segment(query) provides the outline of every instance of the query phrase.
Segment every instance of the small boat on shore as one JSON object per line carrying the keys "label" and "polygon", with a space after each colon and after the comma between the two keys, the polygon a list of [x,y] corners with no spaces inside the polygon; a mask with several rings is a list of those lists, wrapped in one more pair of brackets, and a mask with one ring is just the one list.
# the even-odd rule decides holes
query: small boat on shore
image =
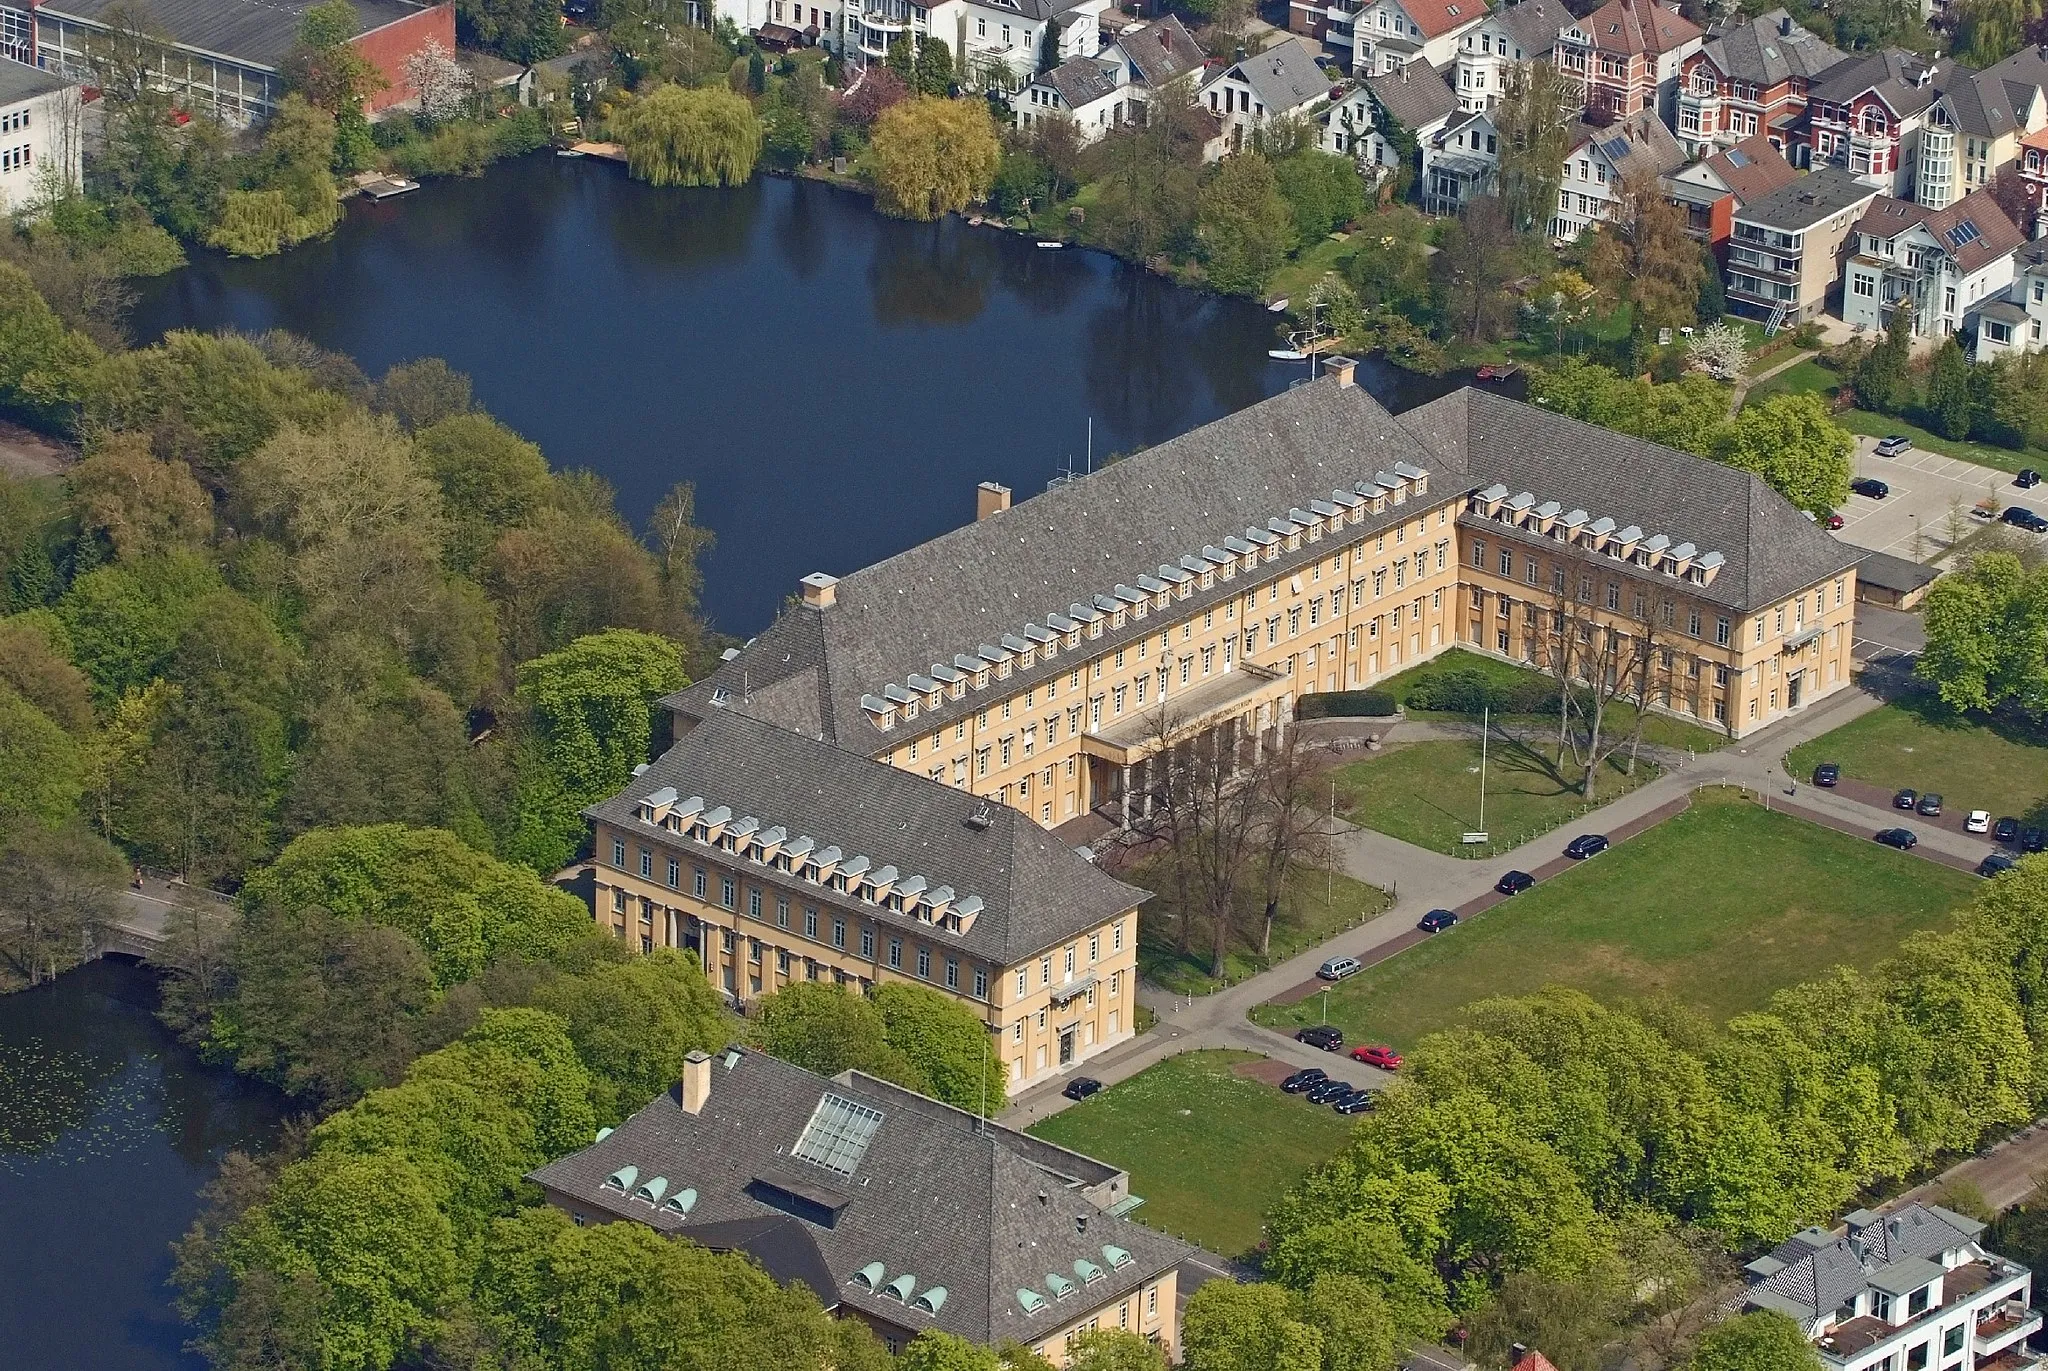
{"label": "small boat on shore", "polygon": [[1273,359],[1287,361],[1297,361],[1304,360],[1309,354],[1297,349],[1289,348],[1268,349],[1268,356]]}
{"label": "small boat on shore", "polygon": [[1063,242],[1055,240],[1038,240],[1036,246],[1041,249],[1052,250],[1057,250],[1066,246]]}
{"label": "small boat on shore", "polygon": [[1483,381],[1509,379],[1519,370],[1516,364],[1486,364],[1476,370],[1476,379]]}
{"label": "small boat on shore", "polygon": [[1284,296],[1275,298],[1266,305],[1269,312],[1276,313],[1284,313],[1288,308],[1290,303],[1289,298]]}
{"label": "small boat on shore", "polygon": [[581,158],[587,156],[584,152],[574,148],[560,148],[555,150],[555,156],[563,158]]}

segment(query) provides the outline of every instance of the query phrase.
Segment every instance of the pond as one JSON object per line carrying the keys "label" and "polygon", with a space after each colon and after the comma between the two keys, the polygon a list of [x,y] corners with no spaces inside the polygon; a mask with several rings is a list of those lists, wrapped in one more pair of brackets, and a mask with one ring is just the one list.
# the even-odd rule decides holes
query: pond
{"label": "pond", "polygon": [[[539,154],[378,204],[354,203],[334,237],[261,262],[198,253],[188,268],[149,284],[132,317],[138,342],[175,328],[288,329],[355,358],[373,377],[395,362],[436,354],[473,377],[479,402],[540,445],[555,466],[595,469],[619,488],[621,507],[638,524],[676,480],[696,482],[700,518],[719,538],[704,562],[706,611],[721,630],[757,633],[811,570],[845,574],[973,519],[975,485],[998,480],[1024,499],[1062,472],[1171,437],[1283,390],[1304,368],[1266,356],[1284,341],[1285,321],[1254,302],[1187,289],[1098,251],[1039,249],[1023,237],[952,218],[927,226],[883,219],[862,195],[816,182],[765,177],[739,189],[660,190],[630,180],[612,163]],[[1368,360],[1359,379],[1392,409],[1407,408],[1456,385]]]}

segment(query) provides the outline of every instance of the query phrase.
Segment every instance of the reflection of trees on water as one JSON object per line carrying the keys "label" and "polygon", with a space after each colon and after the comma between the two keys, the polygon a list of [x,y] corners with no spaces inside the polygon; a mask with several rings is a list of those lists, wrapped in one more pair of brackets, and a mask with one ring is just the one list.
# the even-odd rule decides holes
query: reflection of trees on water
{"label": "reflection of trees on water", "polygon": [[785,266],[799,280],[811,280],[823,268],[835,248],[843,248],[843,243],[834,242],[833,225],[827,222],[828,217],[843,220],[845,215],[832,215],[830,207],[820,204],[820,196],[808,192],[815,188],[800,183],[778,187],[780,203],[772,228],[773,243]]}
{"label": "reflection of trees on water", "polygon": [[[763,207],[764,187],[758,179],[743,186],[728,188],[655,188],[636,184],[620,187],[602,200],[610,241],[637,262],[687,274],[744,260]],[[651,203],[656,196],[666,204]]]}
{"label": "reflection of trees on water", "polygon": [[1202,298],[1193,292],[1179,290],[1139,269],[1119,265],[1108,287],[1109,300],[1088,320],[1085,331],[1086,385],[1090,411],[1125,443],[1157,443],[1191,428],[1194,414],[1209,412],[1207,398],[1196,394],[1192,353],[1204,350],[1207,343],[1191,331],[1201,312]]}
{"label": "reflection of trees on water", "polygon": [[[1030,313],[1046,318],[1066,311],[1083,293],[1095,287],[1098,279],[1096,268],[1087,255],[1075,252],[1039,250],[1016,236],[1002,235],[993,246],[998,246],[998,282]],[[976,229],[977,236],[994,237],[993,231]]]}
{"label": "reflection of trees on water", "polygon": [[892,225],[878,235],[867,273],[876,320],[887,326],[916,324],[959,325],[975,321],[986,307],[989,286],[996,273],[993,244],[954,220],[928,225]]}

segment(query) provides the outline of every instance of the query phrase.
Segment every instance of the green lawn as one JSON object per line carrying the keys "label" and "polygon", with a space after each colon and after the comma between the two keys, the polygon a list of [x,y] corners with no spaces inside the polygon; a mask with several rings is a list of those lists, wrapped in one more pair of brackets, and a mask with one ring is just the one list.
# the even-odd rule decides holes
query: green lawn
{"label": "green lawn", "polygon": [[[1386,892],[1338,872],[1304,870],[1293,875],[1284,888],[1273,932],[1270,955],[1261,956],[1254,939],[1235,937],[1226,957],[1224,978],[1234,983],[1380,914],[1393,902]],[[1151,861],[1122,877],[1155,892],[1156,898],[1145,905],[1139,924],[1138,966],[1142,979],[1177,993],[1208,994],[1221,984],[1212,975],[1209,936],[1199,920],[1186,953],[1177,950],[1175,934],[1179,921],[1171,887],[1160,864]],[[1254,931],[1262,925],[1262,898],[1249,890],[1241,904],[1241,928]]]}
{"label": "green lawn", "polygon": [[1884,706],[1792,751],[1785,760],[1791,776],[1806,777],[1822,760],[1838,763],[1844,775],[1889,789],[1909,788],[1940,793],[1949,809],[1980,808],[2037,822],[2048,821],[2048,737],[2008,723],[1945,713],[1934,700],[1917,697]]}
{"label": "green lawn", "polygon": [[[1886,957],[1907,933],[1940,925],[1980,884],[1974,876],[1762,808],[1730,792],[1702,791],[1690,810],[1501,906],[1344,981],[1329,994],[1329,1020],[1344,1027],[1348,1041],[1383,1041],[1402,1047],[1454,1022],[1463,1006],[1487,996],[1528,993],[1552,982],[1572,986],[1603,999],[1668,994],[1720,1020],[1763,1005],[1772,993],[1843,963],[1867,967]],[[1293,1006],[1261,1006],[1257,1021],[1282,1027],[1318,1020],[1320,996]]]}
{"label": "green lawn", "polygon": [[[1392,694],[1397,703],[1415,719],[1465,718],[1426,710],[1409,710],[1409,694],[1422,677],[1454,671],[1480,671],[1490,683],[1505,688],[1532,681],[1553,687],[1553,679],[1546,673],[1457,647],[1386,680],[1373,688]],[[1644,726],[1645,743],[1704,752],[1718,749],[1729,741],[1725,734],[1654,711]],[[1633,727],[1635,710],[1625,702],[1616,701],[1607,708],[1608,727],[1626,732]]]}
{"label": "green lawn", "polygon": [[1230,1257],[1247,1253],[1262,1240],[1264,1214],[1305,1171],[1334,1154],[1349,1136],[1349,1122],[1331,1111],[1232,1072],[1233,1064],[1258,1059],[1255,1053],[1206,1050],[1170,1058],[1030,1128],[1030,1133],[1129,1170],[1132,1191],[1146,1200],[1131,1216]]}
{"label": "green lawn", "polygon": [[[1556,767],[1554,743],[1528,746],[1494,737],[1486,749],[1484,824],[1479,811],[1481,748],[1478,740],[1431,741],[1397,745],[1382,753],[1338,769],[1340,811],[1352,822],[1421,846],[1454,855],[1483,858],[1513,847],[1570,821],[1589,807],[1578,791],[1576,766]],[[1633,776],[1623,774],[1618,757],[1604,764],[1594,802],[1595,808],[1653,779],[1660,771],[1647,760],[1639,760]],[[1467,846],[1460,841],[1463,833],[1483,828],[1494,836],[1493,844]]]}
{"label": "green lawn", "polygon": [[1831,397],[1841,381],[1836,373],[1813,358],[1809,358],[1752,386],[1747,393],[1744,403],[1748,405],[1773,395],[1788,393],[1812,393]]}
{"label": "green lawn", "polygon": [[1836,421],[1854,433],[1878,437],[1899,434],[1909,437],[1916,447],[2005,472],[2015,472],[2023,466],[2048,466],[2048,451],[2033,449],[2020,451],[1982,444],[1948,439],[1898,417],[1851,409],[1836,415]]}

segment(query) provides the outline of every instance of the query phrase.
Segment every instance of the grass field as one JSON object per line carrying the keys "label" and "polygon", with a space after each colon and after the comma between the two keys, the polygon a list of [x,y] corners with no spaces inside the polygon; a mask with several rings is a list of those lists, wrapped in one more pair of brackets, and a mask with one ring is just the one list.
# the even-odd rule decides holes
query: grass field
{"label": "grass field", "polygon": [[1946,714],[1931,701],[1916,698],[1889,704],[1792,751],[1785,759],[1789,775],[1806,778],[1821,761],[1840,764],[1844,775],[1890,789],[1909,788],[1940,793],[1951,811],[1978,808],[2037,822],[2048,820],[2048,738],[2007,723]]}
{"label": "grass field", "polygon": [[[1382,1041],[1403,1047],[1455,1021],[1462,1007],[1486,996],[1528,993],[1550,983],[1572,986],[1604,1000],[1666,993],[1720,1020],[1763,1004],[1779,988],[1815,977],[1835,964],[1873,965],[1913,931],[1940,925],[1980,884],[1973,876],[1762,808],[1729,792],[1702,791],[1690,810],[1501,906],[1344,981],[1329,996],[1329,1017],[1353,1041]],[[1322,1010],[1315,998],[1295,1006],[1262,1006],[1253,1017],[1276,1027],[1316,1021]]]}
{"label": "grass field", "polygon": [[[2039,467],[2048,462],[2048,451],[2036,448],[2020,451],[1979,443],[1950,439],[1896,417],[1852,408],[1836,415],[1836,421],[1853,433],[1875,437],[1899,434],[1909,437],[1916,447],[2001,471],[2014,472],[2025,466]],[[1746,395],[1746,405],[1779,393],[1810,392],[1831,399],[1843,381],[1841,374],[1811,358],[1752,387]]]}
{"label": "grass field", "polygon": [[[1352,822],[1424,847],[1454,855],[1486,857],[1568,822],[1589,807],[1578,790],[1576,766],[1557,767],[1555,744],[1526,745],[1495,739],[1487,746],[1483,824],[1479,802],[1481,748],[1478,740],[1432,741],[1398,745],[1383,753],[1338,769],[1340,811]],[[1623,774],[1619,758],[1603,763],[1594,805],[1604,804],[1659,775],[1658,767],[1639,759],[1633,776]],[[1494,835],[1494,844],[1469,847],[1460,842],[1464,832],[1483,829]]]}
{"label": "grass field", "polygon": [[1172,1057],[1030,1128],[1030,1133],[1129,1170],[1132,1191],[1146,1200],[1131,1216],[1230,1257],[1246,1253],[1261,1240],[1263,1216],[1304,1171],[1333,1155],[1349,1135],[1349,1121],[1329,1110],[1233,1073],[1234,1064],[1257,1059],[1251,1052],[1207,1051]]}
{"label": "grass field", "polygon": [[[1506,688],[1529,681],[1552,687],[1553,679],[1541,671],[1459,648],[1455,648],[1384,681],[1374,689],[1390,692],[1404,710],[1408,710],[1408,694],[1423,677],[1449,672],[1477,670],[1490,682]],[[1704,752],[1713,750],[1729,742],[1725,734],[1653,711],[1644,728],[1644,742]],[[1608,707],[1606,728],[1626,733],[1634,724],[1635,711],[1631,705],[1618,700]],[[1418,710],[1409,712],[1418,719],[1462,717]]]}
{"label": "grass field", "polygon": [[[1270,956],[1259,956],[1255,943],[1237,938],[1226,956],[1225,977],[1233,983],[1380,914],[1391,904],[1391,895],[1339,872],[1302,871],[1291,878],[1284,889],[1274,927]],[[1209,936],[1198,923],[1189,953],[1178,952],[1173,938],[1178,919],[1170,888],[1156,864],[1146,864],[1123,877],[1156,893],[1156,898],[1146,904],[1139,922],[1138,967],[1144,980],[1178,993],[1207,994],[1221,984],[1210,973]],[[1256,929],[1261,921],[1254,917],[1263,901],[1249,895],[1242,907],[1242,928]]]}
{"label": "grass field", "polygon": [[1744,404],[1750,404],[1773,395],[1787,393],[1812,393],[1831,396],[1840,383],[1840,377],[1832,370],[1811,357],[1754,385],[1747,393]]}

